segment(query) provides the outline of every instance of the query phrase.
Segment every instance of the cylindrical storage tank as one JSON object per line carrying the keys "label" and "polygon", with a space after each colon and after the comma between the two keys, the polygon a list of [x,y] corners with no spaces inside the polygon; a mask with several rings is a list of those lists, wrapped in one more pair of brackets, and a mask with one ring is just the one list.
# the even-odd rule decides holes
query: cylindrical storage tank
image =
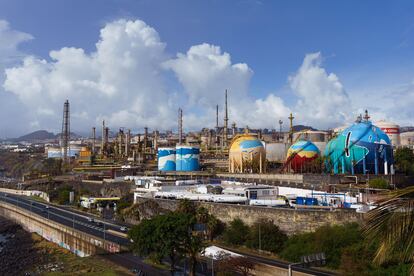
{"label": "cylindrical storage tank", "polygon": [[410,132],[404,132],[400,134],[400,138],[401,146],[410,146],[414,145],[414,132],[412,131]]}
{"label": "cylindrical storage tank", "polygon": [[50,158],[62,158],[62,152],[60,147],[47,147],[47,157]]}
{"label": "cylindrical storage tank", "polygon": [[384,120],[381,120],[373,124],[380,128],[383,132],[387,134],[391,141],[391,144],[394,146],[399,146],[400,144],[400,129],[399,125],[396,124],[391,122],[388,122]]}
{"label": "cylindrical storage tank", "polygon": [[177,145],[176,148],[176,171],[198,171],[199,169],[199,158],[200,150],[199,146],[198,146]]}
{"label": "cylindrical storage tank", "polygon": [[271,162],[279,162],[281,163],[285,161],[285,159],[289,146],[287,143],[266,143],[265,146],[266,155],[266,159]]}
{"label": "cylindrical storage tank", "polygon": [[176,169],[176,148],[172,147],[161,147],[163,148],[158,148],[158,170],[161,171],[175,171]]}
{"label": "cylindrical storage tank", "polygon": [[[82,147],[76,146],[70,146],[70,147],[67,153],[68,155],[68,157],[78,157],[80,156],[81,148]],[[61,153],[63,158],[64,152],[64,148],[61,148]]]}

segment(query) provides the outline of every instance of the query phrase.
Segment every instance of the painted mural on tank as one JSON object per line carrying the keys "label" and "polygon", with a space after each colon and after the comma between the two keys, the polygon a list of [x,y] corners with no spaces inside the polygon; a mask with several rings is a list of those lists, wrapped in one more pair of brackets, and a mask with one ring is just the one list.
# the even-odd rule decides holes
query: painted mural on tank
{"label": "painted mural on tank", "polygon": [[199,147],[193,146],[177,146],[176,149],[176,170],[179,171],[198,171],[199,169],[199,157],[200,151]]}
{"label": "painted mural on tank", "polygon": [[314,160],[320,156],[320,152],[317,146],[310,141],[300,140],[292,145],[289,149],[287,155],[287,161],[295,172],[299,172],[305,165]]}
{"label": "painted mural on tank", "polygon": [[393,154],[391,142],[388,136],[381,129],[374,125],[369,121],[362,121],[355,123],[343,131],[336,137],[329,142],[325,150],[326,161],[325,166],[328,172],[336,174],[340,173],[363,174],[388,174],[390,171],[390,167],[393,163]]}
{"label": "painted mural on tank", "polygon": [[158,151],[158,170],[161,171],[175,171],[176,169],[176,149],[174,148],[159,148]]}

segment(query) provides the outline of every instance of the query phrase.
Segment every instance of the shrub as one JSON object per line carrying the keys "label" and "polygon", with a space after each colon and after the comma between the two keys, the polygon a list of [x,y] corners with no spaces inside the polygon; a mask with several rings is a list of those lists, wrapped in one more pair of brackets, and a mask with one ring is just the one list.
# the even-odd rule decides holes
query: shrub
{"label": "shrub", "polygon": [[233,219],[225,230],[223,234],[223,240],[226,244],[233,245],[243,245],[246,241],[248,237],[249,233],[249,228],[242,220],[238,219]]}
{"label": "shrub", "polygon": [[[248,239],[246,245],[251,248],[259,249],[259,246],[263,250],[275,253],[278,253],[282,248],[287,239],[287,235],[280,230],[279,227],[274,224],[273,221],[263,219],[258,221],[251,227]],[[260,238],[260,244],[258,243]]]}
{"label": "shrub", "polygon": [[343,252],[344,248],[352,244],[357,243],[363,240],[359,226],[355,223],[352,224],[328,226],[322,226],[312,233],[299,234],[292,237],[287,241],[285,248],[281,251],[281,256],[289,261],[296,262],[300,261],[300,257],[304,255],[308,255],[316,253],[324,252],[326,256],[327,266],[334,268],[338,268],[340,264],[342,252]]}
{"label": "shrub", "polygon": [[389,188],[389,184],[387,180],[382,178],[376,178],[374,179],[370,179],[369,182],[369,186],[370,188],[383,189],[387,189]]}

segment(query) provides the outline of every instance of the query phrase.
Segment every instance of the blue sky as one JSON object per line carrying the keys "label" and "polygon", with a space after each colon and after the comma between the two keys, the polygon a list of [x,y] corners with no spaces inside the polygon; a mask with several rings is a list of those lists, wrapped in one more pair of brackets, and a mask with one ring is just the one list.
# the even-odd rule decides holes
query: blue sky
{"label": "blue sky", "polygon": [[[410,114],[403,116],[392,116],[392,110],[382,110],[379,106],[387,104],[385,97],[393,95],[393,89],[413,96],[410,88],[404,92],[399,88],[411,84],[414,74],[414,38],[414,3],[410,1],[326,1],[261,1],[255,0],[215,1],[159,1],[155,0],[133,1],[42,1],[0,0],[0,19],[7,21],[12,29],[32,35],[34,39],[18,45],[19,52],[50,61],[49,52],[66,47],[83,48],[87,54],[96,51],[95,45],[100,38],[99,31],[108,23],[119,19],[143,21],[158,33],[162,42],[166,44],[165,55],[173,59],[179,53],[186,53],[190,47],[204,43],[219,46],[222,52],[230,53],[232,64],[246,63],[253,72],[248,85],[248,95],[253,100],[265,98],[272,92],[283,100],[285,105],[295,112],[299,112],[298,93],[292,93],[292,85],[288,79],[298,71],[307,54],[321,52],[320,66],[328,75],[332,73],[337,76],[344,90],[353,101],[352,114],[365,107],[378,108],[378,116],[387,116],[403,125],[411,122]],[[164,79],[165,90],[174,91],[186,89],[180,81],[176,81],[173,70],[166,73]],[[354,99],[362,95],[375,98],[365,106],[362,99]],[[39,127],[54,129],[49,125],[40,123]],[[199,106],[193,106],[190,110],[195,110]]]}

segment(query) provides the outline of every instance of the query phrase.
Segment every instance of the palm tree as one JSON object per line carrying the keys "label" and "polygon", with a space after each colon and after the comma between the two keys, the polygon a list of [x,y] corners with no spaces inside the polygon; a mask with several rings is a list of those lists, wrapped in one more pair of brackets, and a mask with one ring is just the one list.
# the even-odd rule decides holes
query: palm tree
{"label": "palm tree", "polygon": [[[382,264],[393,259],[409,262],[413,263],[414,259],[414,185],[406,188],[387,193],[379,202],[379,206],[367,214],[367,222],[364,231],[368,240],[372,242],[380,242],[374,258],[375,264]],[[414,266],[412,266],[411,273],[414,273]]]}

